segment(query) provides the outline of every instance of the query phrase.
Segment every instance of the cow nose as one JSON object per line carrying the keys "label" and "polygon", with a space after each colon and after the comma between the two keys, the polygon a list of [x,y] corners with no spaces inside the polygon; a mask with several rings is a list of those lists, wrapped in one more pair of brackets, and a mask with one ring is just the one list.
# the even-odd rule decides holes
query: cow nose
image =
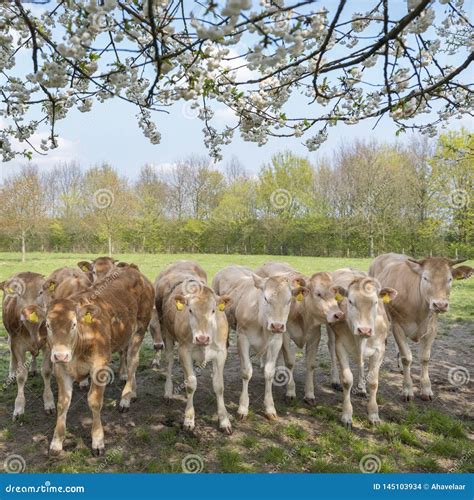
{"label": "cow nose", "polygon": [[162,342],[157,342],[156,344],[155,342],[153,346],[155,351],[159,351],[163,349],[164,347],[164,343]]}
{"label": "cow nose", "polygon": [[206,335],[199,335],[195,338],[196,344],[201,345],[205,345],[209,344],[210,340],[210,337]]}
{"label": "cow nose", "polygon": [[436,300],[438,301],[433,301],[433,309],[438,312],[445,312],[448,310],[449,306],[449,302],[446,300]]}
{"label": "cow nose", "polygon": [[273,322],[270,325],[270,330],[274,333],[283,333],[285,330],[285,324],[281,323]]}
{"label": "cow nose", "polygon": [[68,362],[69,360],[69,353],[55,352],[53,354],[53,358],[55,362]]}
{"label": "cow nose", "polygon": [[341,312],[336,312],[332,314],[330,321],[331,322],[336,322],[341,320],[344,319],[344,312],[340,311]]}
{"label": "cow nose", "polygon": [[367,336],[371,336],[372,334],[372,328],[368,327],[358,327],[357,332],[358,330],[359,335]]}

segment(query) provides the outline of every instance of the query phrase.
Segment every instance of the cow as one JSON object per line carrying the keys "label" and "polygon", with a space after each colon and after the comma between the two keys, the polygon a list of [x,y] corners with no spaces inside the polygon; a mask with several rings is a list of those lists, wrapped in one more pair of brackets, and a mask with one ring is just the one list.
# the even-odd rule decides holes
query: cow
{"label": "cow", "polygon": [[56,298],[66,298],[71,295],[85,290],[92,285],[92,283],[87,274],[79,269],[66,267],[55,270],[47,277],[43,285],[43,303],[45,308],[47,308],[50,302]]}
{"label": "cow", "polygon": [[207,284],[206,273],[196,262],[184,261],[172,265],[162,272],[156,282],[156,308],[160,317],[167,364],[167,371],[165,387],[165,398],[171,399],[173,395],[172,371],[174,360],[174,344],[177,343],[180,362],[184,373],[184,382],[187,398],[184,420],[184,430],[192,431],[195,427],[195,413],[193,399],[197,384],[197,380],[192,361],[199,363],[201,370],[209,360],[213,362],[213,387],[217,400],[217,410],[220,429],[227,434],[232,434],[232,426],[224,403],[224,383],[223,376],[224,366],[227,356],[228,324],[224,311],[230,300],[227,296],[219,296]]}
{"label": "cow", "polygon": [[[283,335],[283,341],[282,352],[288,372],[288,380],[286,396],[288,400],[293,400],[296,396],[293,372],[295,361],[295,355],[290,343],[290,338],[300,349],[305,348],[306,379],[305,386],[305,402],[310,405],[315,405],[314,386],[314,373],[316,365],[316,358],[321,336],[321,325],[342,320],[344,316],[338,305],[336,297],[340,292],[339,287],[334,285],[331,274],[326,272],[314,273],[310,278],[299,273],[286,263],[268,262],[255,271],[258,276],[267,277],[279,275],[286,276],[291,280],[300,280],[305,283],[309,291],[303,300],[294,300],[291,304],[287,325],[287,330]],[[331,380],[334,388],[339,388],[339,377],[336,360],[334,338],[332,331],[328,329],[328,345],[331,356]]]}
{"label": "cow", "polygon": [[[344,397],[341,420],[346,428],[351,429],[353,410],[351,402],[351,394],[353,383],[353,376],[350,365],[350,359],[355,361],[360,371],[359,376],[364,378],[364,385],[366,380],[369,386],[368,419],[371,424],[375,425],[379,424],[380,420],[376,398],[378,387],[380,367],[384,358],[387,337],[390,332],[390,322],[384,305],[394,300],[397,295],[397,291],[389,287],[382,288],[380,282],[366,273],[347,268],[343,268],[332,273],[333,281],[339,286],[340,300],[340,306],[346,316],[344,320],[327,326],[334,331],[336,352],[343,388]],[[363,370],[364,362],[367,357],[369,362],[369,370],[366,378]]]}
{"label": "cow", "polygon": [[42,292],[44,281],[44,276],[40,274],[31,272],[21,272],[0,283],[0,288],[4,293],[2,308],[3,322],[8,334],[10,353],[9,380],[17,380],[17,395],[14,406],[13,421],[18,419],[25,413],[25,401],[24,388],[28,375],[28,366],[26,360],[26,353],[30,352],[34,362],[39,352],[43,351],[43,361],[41,371],[44,384],[43,398],[44,408],[47,414],[54,414],[55,410],[54,398],[51,388],[51,379],[52,369],[48,346],[46,342],[46,330],[44,320]]}
{"label": "cow", "polygon": [[155,306],[153,309],[151,319],[149,326],[149,331],[153,341],[153,347],[155,351],[155,355],[151,363],[151,368],[159,368],[161,360],[161,354],[164,348],[164,344],[161,333],[161,328],[159,319],[157,311]]}
{"label": "cow", "polygon": [[65,433],[66,418],[71,400],[74,380],[81,381],[90,375],[91,381],[88,397],[88,403],[93,416],[92,431],[92,450],[94,455],[102,455],[105,449],[103,429],[100,416],[105,386],[113,377],[113,373],[108,366],[113,352],[127,352],[127,381],[123,389],[119,406],[119,411],[124,412],[129,409],[131,400],[136,398],[136,383],[135,374],[139,360],[139,350],[149,323],[154,300],[153,286],[141,273],[134,269],[123,269],[94,284],[90,289],[66,299],[54,299],[47,309],[46,322],[51,356],[58,385],[58,397],[57,420],[53,438],[50,445],[50,454],[57,454],[62,450]]}
{"label": "cow", "polygon": [[94,282],[103,278],[111,272],[115,268],[118,261],[110,257],[103,257],[99,257],[91,261],[81,261],[76,264],[82,271],[86,273],[91,281]]}
{"label": "cow", "polygon": [[449,298],[453,279],[467,279],[473,272],[473,268],[467,266],[453,267],[465,260],[453,260],[441,257],[430,257],[417,260],[401,254],[389,253],[377,257],[372,263],[369,270],[369,274],[377,278],[383,285],[395,288],[398,292],[397,298],[389,304],[388,309],[393,326],[393,332],[399,351],[403,369],[403,384],[402,393],[405,401],[414,400],[413,382],[411,376],[412,353],[407,339],[419,343],[419,357],[421,362],[420,395],[421,399],[425,401],[432,400],[433,396],[429,374],[429,366],[432,346],[437,333],[437,323],[439,314],[447,312],[449,308]]}
{"label": "cow", "polygon": [[265,415],[269,420],[275,420],[277,416],[272,393],[272,385],[276,367],[276,362],[283,343],[283,335],[286,331],[288,317],[292,300],[303,300],[308,291],[302,278],[292,280],[285,276],[274,276],[263,278],[237,266],[230,266],[217,273],[213,282],[213,287],[218,294],[226,292],[234,304],[234,312],[237,335],[237,342],[241,364],[242,390],[239,404],[238,415],[240,419],[244,419],[248,416],[249,402],[248,386],[253,372],[250,354],[251,347],[259,355],[264,355],[265,395],[264,399]]}

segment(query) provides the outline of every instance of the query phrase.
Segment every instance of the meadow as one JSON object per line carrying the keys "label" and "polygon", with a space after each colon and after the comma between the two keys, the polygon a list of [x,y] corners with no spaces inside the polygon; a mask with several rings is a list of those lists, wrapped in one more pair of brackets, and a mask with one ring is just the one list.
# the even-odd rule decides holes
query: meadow
{"label": "meadow", "polygon": [[[235,419],[241,385],[239,362],[233,334],[225,374],[225,398],[234,429],[233,436],[227,437],[218,431],[209,366],[198,377],[198,388],[195,396],[196,428],[193,433],[184,432],[181,427],[185,396],[179,393],[169,405],[164,400],[164,371],[148,368],[154,353],[148,335],[142,348],[138,379],[138,400],[125,415],[116,408],[121,386],[118,376],[106,391],[102,415],[105,431],[106,457],[93,457],[90,450],[90,433],[91,417],[85,393],[76,388],[68,418],[68,429],[64,452],[58,457],[48,457],[48,448],[56,418],[44,414],[41,401],[42,381],[40,376],[29,377],[25,392],[27,401],[24,419],[17,422],[10,420],[17,388],[14,383],[0,385],[0,468],[6,457],[16,453],[24,458],[27,472],[180,472],[186,469],[186,460],[193,456],[199,470],[206,472],[360,472],[360,462],[372,454],[380,472],[474,472],[473,457],[472,382],[454,386],[449,380],[449,371],[460,366],[473,374],[472,349],[474,345],[474,279],[454,283],[450,311],[440,318],[439,331],[433,350],[431,369],[435,400],[426,404],[417,398],[413,403],[403,403],[400,394],[402,377],[397,368],[396,348],[393,338],[389,338],[386,357],[382,368],[379,393],[380,415],[384,423],[377,427],[371,427],[366,418],[366,400],[353,396],[355,423],[352,433],[339,423],[342,394],[332,389],[329,382],[329,360],[325,334],[320,346],[316,376],[316,406],[310,408],[303,403],[304,375],[302,353],[298,353],[295,373],[297,400],[287,405],[283,387],[273,387],[279,420],[269,423],[263,416],[263,375],[256,360],[250,388],[250,415],[244,423]],[[254,268],[269,260],[286,261],[304,274],[350,266],[363,270],[368,270],[370,259],[287,257],[261,255],[159,254],[119,254],[115,258],[136,264],[152,280],[168,264],[181,259],[193,259],[204,267],[210,280],[218,270],[232,263]],[[27,270],[47,274],[58,267],[73,266],[79,261],[96,257],[88,254],[30,253],[26,263],[21,263],[19,254],[3,252],[0,256],[0,282],[14,273]],[[7,379],[9,358],[6,330],[0,325],[0,382]],[[415,387],[418,381],[419,368],[415,345],[411,344],[415,360],[413,370]],[[174,380],[178,384],[183,380],[179,363],[175,363]]]}

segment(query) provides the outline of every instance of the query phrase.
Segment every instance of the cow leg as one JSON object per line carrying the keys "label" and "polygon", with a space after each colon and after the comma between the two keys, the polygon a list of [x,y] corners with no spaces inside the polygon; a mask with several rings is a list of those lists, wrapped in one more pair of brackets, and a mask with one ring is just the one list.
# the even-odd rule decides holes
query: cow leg
{"label": "cow leg", "polygon": [[[278,360],[282,352],[284,361],[284,362],[288,371],[287,373],[288,379],[286,393],[286,397],[287,401],[293,401],[296,397],[296,390],[293,373],[294,369],[295,361],[295,354],[290,343],[290,338],[287,332],[282,335],[282,347],[278,356]],[[280,366],[279,362],[277,366]]]}
{"label": "cow leg", "polygon": [[321,326],[316,326],[309,337],[306,344],[305,349],[306,380],[305,381],[305,394],[304,401],[311,406],[315,405],[314,382],[314,374],[316,366],[316,360],[321,338]]}
{"label": "cow leg", "polygon": [[412,354],[411,350],[404,332],[398,324],[394,323],[393,328],[394,337],[399,349],[403,370],[403,397],[406,402],[414,399],[413,384],[411,376]]}
{"label": "cow leg", "polygon": [[63,450],[63,442],[65,438],[67,413],[72,399],[73,383],[73,379],[68,374],[61,370],[59,374],[57,366],[56,376],[58,388],[57,419],[54,434],[50,446],[50,454],[56,454]]}
{"label": "cow leg", "polygon": [[351,371],[347,352],[343,345],[342,341],[336,340],[336,353],[340,368],[341,378],[342,376],[343,394],[342,421],[345,427],[350,430],[352,427],[352,422],[353,408],[351,402],[351,393],[353,382],[353,375]]}
{"label": "cow leg", "polygon": [[365,343],[364,341],[364,346],[361,347],[358,353],[357,366],[358,364],[358,382],[356,388],[352,390],[356,395],[367,397],[367,392],[365,374],[365,366],[363,354],[364,350]]}
{"label": "cow leg", "polygon": [[41,373],[43,379],[44,387],[43,395],[44,407],[46,413],[49,414],[54,415],[55,411],[55,406],[54,397],[51,388],[51,382],[52,368],[51,355],[50,351],[48,347],[43,349],[43,360],[42,364]]}
{"label": "cow leg", "polygon": [[164,337],[165,349],[165,357],[167,364],[167,369],[165,387],[165,399],[172,399],[173,393],[173,386],[172,373],[174,362],[174,343],[171,337],[165,333]]}
{"label": "cow leg", "polygon": [[270,420],[277,420],[277,415],[274,403],[272,391],[273,381],[275,373],[276,363],[277,358],[282,346],[283,339],[283,335],[277,334],[273,334],[267,348],[266,355],[266,360],[264,369],[265,385],[265,394],[264,398],[265,416]]}
{"label": "cow leg", "polygon": [[122,382],[123,381],[127,381],[127,357],[128,353],[127,349],[125,349],[120,352],[119,377]]}
{"label": "cow leg", "polygon": [[379,375],[380,366],[382,364],[385,352],[385,343],[383,343],[381,348],[376,351],[370,358],[369,363],[369,370],[367,378],[369,389],[368,414],[368,419],[371,424],[376,425],[381,422],[379,417],[378,406],[376,398],[378,389]]}
{"label": "cow leg", "polygon": [[26,352],[22,346],[14,346],[14,352],[16,359],[17,363],[16,372],[17,390],[17,394],[14,407],[13,420],[17,420],[19,418],[24,414],[25,406],[25,401],[24,388],[26,381],[28,377],[28,368],[25,364]]}
{"label": "cow leg", "polygon": [[29,368],[29,375],[32,376],[36,376],[37,372],[37,358],[36,356],[32,356],[31,362]]}
{"label": "cow leg", "polygon": [[[327,324],[326,327],[328,338],[328,348],[330,356],[331,362],[331,384],[332,388],[338,391],[342,390],[338,368],[338,364],[337,360],[335,343],[336,345],[336,339],[334,330]],[[321,329],[320,325],[318,328]]]}
{"label": "cow leg", "polygon": [[128,411],[131,401],[136,398],[136,372],[139,362],[139,353],[141,344],[143,340],[144,331],[140,331],[133,335],[128,347],[127,354],[127,371],[128,369],[127,381],[122,392],[121,399],[119,406],[119,411],[124,412]]}
{"label": "cow leg", "polygon": [[191,353],[189,347],[181,344],[178,349],[180,361],[184,372],[184,380],[187,398],[184,421],[184,429],[190,431],[194,430],[195,424],[195,414],[193,400],[197,385],[197,379],[194,371]]}
{"label": "cow leg", "polygon": [[433,395],[429,373],[429,364],[431,356],[431,348],[437,333],[435,320],[431,320],[429,326],[430,330],[427,335],[423,336],[420,340],[419,349],[419,356],[421,364],[421,377],[420,381],[421,387],[421,392],[420,396],[423,401],[428,401],[433,399]]}
{"label": "cow leg", "polygon": [[9,375],[9,380],[14,380],[16,377],[17,372],[18,368],[18,361],[14,350],[12,344],[12,340],[9,334],[8,339],[8,340],[10,352]]}
{"label": "cow leg", "polygon": [[162,350],[157,350],[159,351],[156,351],[155,355],[151,363],[151,368],[158,368],[160,367],[162,352]]}
{"label": "cow leg", "polygon": [[250,357],[250,344],[246,335],[240,334],[237,339],[241,367],[242,387],[242,391],[240,397],[238,413],[238,417],[242,420],[247,417],[249,408],[249,401],[248,386],[253,373],[253,369]]}
{"label": "cow leg", "polygon": [[85,378],[79,382],[79,386],[80,390],[86,390],[89,386],[89,378],[87,377]]}
{"label": "cow leg", "polygon": [[92,451],[95,456],[103,455],[105,450],[104,437],[104,433],[101,420],[101,411],[103,404],[103,397],[105,389],[105,386],[96,384],[92,381],[88,395],[88,404],[93,416],[92,429],[91,436],[92,434]]}
{"label": "cow leg", "polygon": [[217,400],[217,409],[220,428],[228,435],[232,434],[232,428],[225,405],[224,398],[224,368],[227,352],[223,350],[224,351],[219,351],[213,362],[213,387]]}

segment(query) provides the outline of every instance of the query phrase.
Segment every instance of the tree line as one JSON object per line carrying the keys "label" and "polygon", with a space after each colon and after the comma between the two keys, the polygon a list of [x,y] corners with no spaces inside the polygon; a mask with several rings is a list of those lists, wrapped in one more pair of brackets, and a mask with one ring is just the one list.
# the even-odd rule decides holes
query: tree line
{"label": "tree line", "polygon": [[85,169],[71,161],[43,171],[30,164],[4,180],[0,189],[0,250],[5,251],[33,251],[112,253],[141,252],[186,252],[365,257],[388,251],[404,252],[414,255],[438,255],[474,257],[474,134],[464,130],[442,134],[434,141],[417,135],[403,145],[392,145],[369,140],[342,144],[330,158],[322,158],[315,162],[287,151],[277,154],[254,175],[235,157],[224,166],[216,166],[206,157],[193,156],[177,162],[170,168],[160,169],[145,164],[134,181],[122,176],[109,163]]}

